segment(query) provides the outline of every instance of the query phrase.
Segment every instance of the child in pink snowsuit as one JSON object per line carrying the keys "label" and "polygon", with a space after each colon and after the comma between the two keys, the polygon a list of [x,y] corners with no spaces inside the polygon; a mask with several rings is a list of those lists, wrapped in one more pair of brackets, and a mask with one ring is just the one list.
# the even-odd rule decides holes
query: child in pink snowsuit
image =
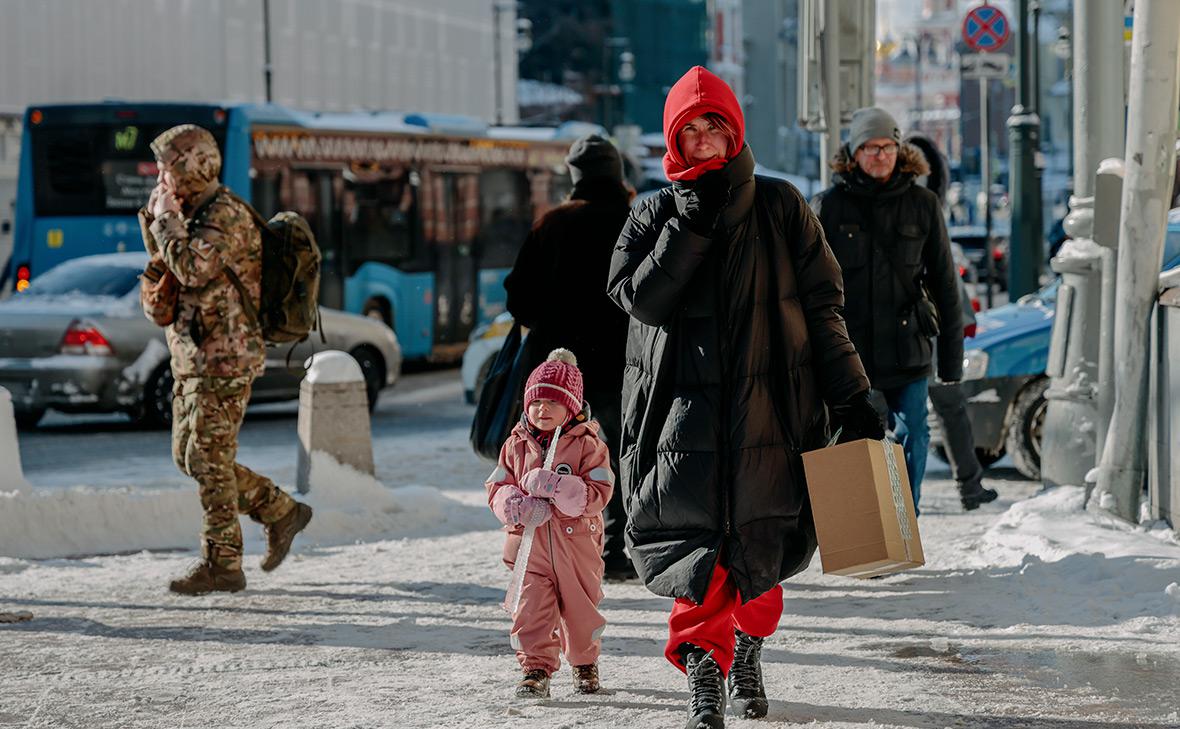
{"label": "child in pink snowsuit", "polygon": [[[486,482],[490,507],[509,532],[503,552],[504,563],[513,568],[526,526],[536,526],[510,637],[524,675],[515,692],[518,697],[548,698],[550,675],[559,669],[561,652],[573,668],[575,688],[582,693],[595,693],[599,687],[597,665],[606,620],[596,608],[603,595],[603,510],[611,497],[614,480],[606,444],[598,437],[598,423],[589,419],[589,408],[584,406],[582,376],[570,351],[559,349],[533,371],[526,384],[523,416],[501,449],[498,466]],[[556,428],[561,428],[551,469],[543,467]]]}

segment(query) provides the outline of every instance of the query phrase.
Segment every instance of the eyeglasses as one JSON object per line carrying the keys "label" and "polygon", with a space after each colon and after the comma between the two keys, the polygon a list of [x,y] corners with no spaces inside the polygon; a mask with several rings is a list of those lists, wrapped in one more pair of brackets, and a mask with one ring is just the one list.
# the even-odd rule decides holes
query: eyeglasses
{"label": "eyeglasses", "polygon": [[883,145],[863,145],[860,149],[864,151],[867,155],[873,157],[881,155],[889,156],[898,153],[899,146],[894,143]]}

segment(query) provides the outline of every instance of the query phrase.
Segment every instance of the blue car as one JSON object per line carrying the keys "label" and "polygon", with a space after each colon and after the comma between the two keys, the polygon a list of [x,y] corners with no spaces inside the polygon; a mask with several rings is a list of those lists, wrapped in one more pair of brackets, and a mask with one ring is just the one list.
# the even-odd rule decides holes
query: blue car
{"label": "blue car", "polygon": [[[964,376],[961,385],[967,400],[978,456],[986,468],[1007,453],[1011,456],[1015,466],[1026,478],[1040,479],[1041,434],[1047,405],[1044,394],[1050,384],[1046,371],[1059,279],[1036,292],[1022,297],[1019,301],[978,314],[976,337],[966,340]],[[1165,245],[1163,271],[1180,265],[1180,207],[1170,212]],[[932,446],[941,447],[941,435],[936,423],[932,422]]]}

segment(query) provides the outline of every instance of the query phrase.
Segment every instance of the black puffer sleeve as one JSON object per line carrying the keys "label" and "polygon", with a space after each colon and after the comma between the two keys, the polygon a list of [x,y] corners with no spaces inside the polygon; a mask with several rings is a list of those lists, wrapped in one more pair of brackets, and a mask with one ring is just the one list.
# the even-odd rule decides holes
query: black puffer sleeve
{"label": "black puffer sleeve", "polygon": [[630,316],[650,326],[660,326],[667,323],[686,293],[686,286],[710,249],[713,240],[698,235],[681,226],[680,220],[672,214],[674,206],[670,188],[658,194],[631,213],[619,237],[611,262],[607,293]]}
{"label": "black puffer sleeve", "polygon": [[849,337],[843,314],[844,299],[842,271],[827,242],[816,214],[795,187],[783,185],[776,199],[782,210],[785,237],[793,258],[800,298],[812,347],[812,357],[824,400],[831,405],[843,403],[851,396],[869,388],[869,382],[859,356]]}

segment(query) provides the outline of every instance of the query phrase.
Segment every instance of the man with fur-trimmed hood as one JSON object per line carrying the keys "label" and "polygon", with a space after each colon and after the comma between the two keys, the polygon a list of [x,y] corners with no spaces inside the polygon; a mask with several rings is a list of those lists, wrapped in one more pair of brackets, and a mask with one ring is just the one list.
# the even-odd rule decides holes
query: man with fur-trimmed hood
{"label": "man with fur-trimmed hood", "polygon": [[[285,559],[294,536],[306,526],[312,515],[310,507],[295,501],[272,481],[235,462],[239,430],[254,378],[264,371],[265,343],[256,319],[249,313],[259,309],[262,273],[262,238],[248,207],[220,185],[221,155],[212,133],[189,123],[165,131],[150,144],[159,168],[158,183],[140,214],[146,249],[153,255],[144,273],[142,299],[146,315],[157,323],[168,322],[166,332],[174,381],[172,436],[173,456],[179,469],[196,480],[204,513],[200,561],[187,575],[170,583],[171,592],[185,594],[243,590],[241,512],[264,525],[268,549],[260,568],[270,572]],[[174,288],[155,286],[165,275],[175,278]],[[247,303],[239,290],[253,299]]]}
{"label": "man with fur-trimmed hood", "polygon": [[848,142],[831,161],[834,184],[811,202],[842,270],[845,295],[844,319],[871,382],[878,407],[886,411],[903,446],[916,510],[930,439],[927,423],[927,379],[932,373],[933,342],[938,342],[937,375],[942,382],[956,382],[962,377],[963,349],[962,315],[950,245],[938,196],[914,181],[930,171],[922,151],[902,141],[899,127],[891,115],[879,108],[865,108],[854,112]]}

